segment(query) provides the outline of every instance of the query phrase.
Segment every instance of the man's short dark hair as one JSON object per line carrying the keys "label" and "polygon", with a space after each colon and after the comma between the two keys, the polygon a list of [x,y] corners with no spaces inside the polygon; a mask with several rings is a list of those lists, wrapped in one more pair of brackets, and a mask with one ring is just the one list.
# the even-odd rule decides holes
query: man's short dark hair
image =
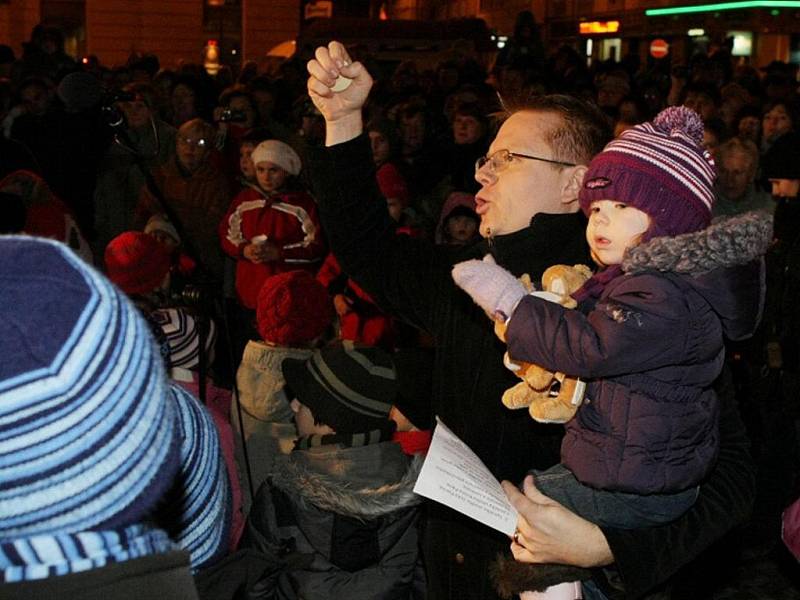
{"label": "man's short dark hair", "polygon": [[262,142],[271,139],[275,137],[269,129],[265,127],[257,127],[247,131],[242,137],[239,142],[240,146],[244,144],[250,144],[256,146]]}
{"label": "man's short dark hair", "polygon": [[239,84],[226,88],[219,96],[218,105],[228,107],[234,98],[245,98],[249,103],[251,107],[255,110],[255,103],[247,87]]}
{"label": "man's short dark hair", "polygon": [[144,82],[132,82],[123,87],[124,92],[132,94],[136,97],[139,97],[146,104],[149,109],[153,109],[156,105],[156,92],[152,85]]}
{"label": "man's short dark hair", "polygon": [[545,139],[553,150],[553,159],[578,164],[588,164],[591,159],[602,150],[612,138],[612,131],[609,121],[596,104],[572,96],[561,94],[547,94],[532,96],[521,101],[505,102],[502,118],[507,118],[518,112],[545,112],[558,114],[562,118],[563,126],[557,127],[546,133]]}
{"label": "man's short dark hair", "polygon": [[713,85],[707,83],[697,82],[691,82],[685,86],[681,95],[683,103],[689,94],[700,95],[704,95],[718,108],[722,105],[722,98],[719,89]]}

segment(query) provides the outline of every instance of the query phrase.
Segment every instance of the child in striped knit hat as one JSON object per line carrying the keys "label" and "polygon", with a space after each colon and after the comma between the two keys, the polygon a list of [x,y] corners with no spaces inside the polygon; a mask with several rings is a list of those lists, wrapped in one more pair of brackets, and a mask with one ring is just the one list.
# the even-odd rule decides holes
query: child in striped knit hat
{"label": "child in striped knit hat", "polygon": [[[676,519],[694,503],[699,486],[714,464],[718,447],[718,401],[712,386],[724,363],[724,338],[735,340],[751,335],[757,323],[763,294],[761,275],[762,257],[771,238],[771,221],[754,213],[710,225],[715,171],[711,157],[701,146],[704,125],[697,114],[684,107],[666,109],[651,122],[635,126],[610,143],[589,165],[579,195],[580,206],[589,219],[586,237],[599,270],[573,297],[579,302],[576,311],[529,294],[513,275],[494,264],[478,261],[462,262],[453,269],[453,278],[492,318],[506,320],[509,357],[586,380],[585,400],[567,426],[561,450],[561,464],[534,475],[538,490],[601,527],[630,528],[653,526]],[[528,584],[514,590],[540,590],[567,577],[586,578],[589,572],[565,574],[511,561],[502,568]],[[528,522],[521,516],[511,549],[517,561],[531,560],[526,534],[531,532]],[[546,597],[582,597],[575,583],[548,589]],[[526,498],[509,485],[509,497],[523,507]],[[535,494],[527,477],[526,493]]]}
{"label": "child in striped knit hat", "polygon": [[190,394],[169,383],[148,327],[131,302],[103,277],[62,244],[38,238],[5,235],[0,238],[0,426],[0,582],[3,598],[130,598],[151,596],[156,588],[162,600],[197,598],[191,572],[210,564],[225,552],[230,499],[213,424]]}

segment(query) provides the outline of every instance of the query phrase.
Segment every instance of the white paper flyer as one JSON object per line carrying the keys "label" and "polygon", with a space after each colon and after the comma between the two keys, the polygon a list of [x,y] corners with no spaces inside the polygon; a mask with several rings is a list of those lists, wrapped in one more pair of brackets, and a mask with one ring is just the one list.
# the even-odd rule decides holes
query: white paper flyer
{"label": "white paper flyer", "polygon": [[500,484],[475,453],[444,425],[438,418],[430,447],[414,488],[415,493],[441,503],[505,534],[512,535],[517,524],[517,512],[508,500]]}

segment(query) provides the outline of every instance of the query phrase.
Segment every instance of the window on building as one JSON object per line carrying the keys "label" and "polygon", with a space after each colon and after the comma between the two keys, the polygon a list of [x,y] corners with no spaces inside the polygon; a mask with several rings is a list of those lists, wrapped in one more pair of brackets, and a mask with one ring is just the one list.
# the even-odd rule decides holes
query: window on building
{"label": "window on building", "polygon": [[752,56],[752,32],[744,31],[728,31],[726,37],[732,37],[733,41],[732,56]]}

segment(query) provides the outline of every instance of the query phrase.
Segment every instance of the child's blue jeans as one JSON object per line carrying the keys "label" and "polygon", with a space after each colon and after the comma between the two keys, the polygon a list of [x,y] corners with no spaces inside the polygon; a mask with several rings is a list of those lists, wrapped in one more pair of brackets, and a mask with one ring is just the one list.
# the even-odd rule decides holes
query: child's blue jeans
{"label": "child's blue jeans", "polygon": [[600,526],[628,529],[653,526],[674,520],[691,507],[697,498],[698,487],[672,494],[662,494],[644,495],[596,489],[583,484],[563,465],[559,464],[547,470],[533,472],[536,487],[544,494],[562,504],[582,517]]}

